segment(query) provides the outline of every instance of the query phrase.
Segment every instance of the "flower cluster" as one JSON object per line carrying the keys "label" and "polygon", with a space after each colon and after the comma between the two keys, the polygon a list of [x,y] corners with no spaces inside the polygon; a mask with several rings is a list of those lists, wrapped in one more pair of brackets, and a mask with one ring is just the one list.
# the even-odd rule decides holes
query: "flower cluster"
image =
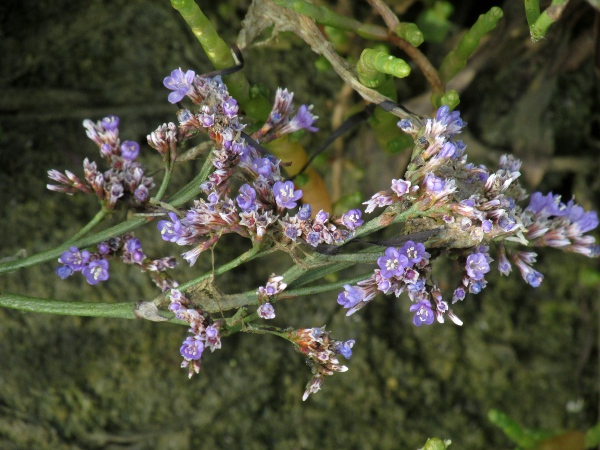
{"label": "flower cluster", "polygon": [[[165,80],[165,86],[173,91],[169,96],[169,101],[178,102],[187,96],[194,104],[193,110],[183,109],[178,112],[179,126],[176,135],[182,141],[200,132],[207,134],[216,143],[212,156],[213,170],[202,187],[207,199],[196,200],[184,216],[169,212],[169,220],[161,220],[157,225],[163,239],[181,245],[194,245],[193,249],[182,255],[192,266],[200,254],[214,245],[220,236],[227,233],[236,233],[260,243],[268,235],[271,239],[287,242],[301,241],[315,247],[321,243],[330,244],[344,242],[362,222],[360,210],[353,210],[338,219],[321,210],[314,215],[309,204],[304,204],[295,215],[288,212],[297,207],[303,193],[290,181],[285,181],[281,174],[280,161],[264,151],[256,140],[265,141],[302,128],[312,131],[317,131],[312,125],[317,118],[310,113],[310,107],[302,106],[293,118],[292,94],[284,89],[278,89],[273,108],[265,125],[250,137],[243,133],[244,126],[238,117],[239,108],[235,99],[230,96],[220,77],[209,78],[196,75],[191,71],[184,72],[177,68]],[[164,125],[148,137],[149,144],[158,150],[159,142],[158,135],[165,136]],[[233,191],[232,181],[234,177],[243,181],[240,187]]]}
{"label": "flower cluster", "polygon": [[320,390],[325,376],[329,376],[336,372],[344,372],[348,370],[346,366],[340,365],[337,355],[342,355],[345,359],[349,359],[352,355],[352,348],[355,342],[354,340],[349,340],[344,342],[331,339],[324,326],[319,328],[314,328],[294,330],[288,332],[288,339],[293,342],[296,350],[307,357],[306,363],[311,369],[313,377],[307,385],[302,400],[306,400],[310,394],[315,393]]}
{"label": "flower cluster", "polygon": [[192,335],[187,337],[180,348],[180,352],[183,358],[181,368],[187,368],[189,378],[200,372],[200,362],[204,351],[207,347],[213,352],[217,349],[221,349],[221,322],[216,321],[212,321],[209,315],[196,306],[185,295],[175,287],[169,290],[168,295],[170,302],[169,308],[175,315],[180,320],[187,322],[190,326],[189,331]]}
{"label": "flower cluster", "polygon": [[[400,212],[412,209],[427,213],[429,228],[441,230],[428,244],[434,248],[443,248],[451,255],[457,257],[464,267],[463,277],[452,294],[452,303],[463,300],[467,293],[477,294],[486,287],[485,274],[490,271],[490,244],[497,249],[498,270],[506,276],[511,270],[511,261],[516,265],[525,281],[534,287],[539,286],[544,276],[532,267],[536,260],[537,253],[519,250],[518,246],[550,246],[592,257],[600,255],[600,251],[593,237],[585,234],[598,226],[598,218],[596,212],[587,212],[572,200],[565,205],[557,195],[536,193],[531,195],[529,205],[524,209],[518,204],[527,199],[528,195],[518,182],[521,162],[507,154],[500,158],[498,171],[492,172],[483,165],[476,166],[467,160],[464,142],[452,140],[465,125],[457,111],[452,112],[444,105],[438,111],[434,119],[428,119],[420,127],[406,119],[398,122],[398,127],[415,138],[415,150],[404,179],[393,179],[389,189],[377,193],[366,203],[366,212],[372,212],[377,208],[392,205]],[[410,241],[401,248],[389,247],[378,261],[379,267],[370,278],[354,286],[346,285],[338,297],[338,303],[349,310],[348,316],[372,300],[378,291],[398,295],[405,290],[413,303],[409,309],[414,313],[414,325],[431,324],[435,318],[442,323],[446,315],[456,324],[463,324],[449,308],[431,274],[430,257],[423,245]],[[411,261],[407,247],[411,248],[412,254],[423,255],[418,261]]]}
{"label": "flower cluster", "polygon": [[113,209],[119,199],[128,199],[136,206],[146,205],[150,197],[149,191],[154,187],[153,178],[145,176],[143,167],[135,160],[139,154],[140,150],[139,144],[133,141],[120,141],[119,136],[119,119],[115,116],[108,116],[96,123],[89,120],[84,120],[83,125],[86,130],[87,136],[98,145],[101,156],[107,160],[110,168],[102,173],[95,162],[91,162],[86,157],[84,161],[84,181],[66,169],[64,174],[56,170],[49,170],[48,177],[59,183],[58,185],[48,184],[47,189],[72,195],[76,190],[95,194],[106,209]]}
{"label": "flower cluster", "polygon": [[[426,251],[424,244],[409,240],[401,248],[391,247],[387,248],[384,254],[376,261],[380,269],[375,269],[374,274],[369,278],[360,282],[356,286],[344,285],[344,291],[338,295],[337,303],[348,309],[347,316],[353,314],[374,299],[377,293],[394,294],[398,297],[405,291],[414,304],[410,307],[410,311],[415,313],[413,323],[417,326],[433,323],[435,317],[440,322],[444,322],[444,316],[448,316],[454,323],[463,324],[449,308],[447,302],[443,301],[436,285],[428,289],[427,280],[431,273],[430,254]],[[435,313],[432,307],[432,300],[435,306]]]}
{"label": "flower cluster", "polygon": [[258,316],[264,319],[271,319],[275,318],[275,312],[272,303],[274,298],[284,290],[287,286],[287,284],[283,282],[283,277],[272,274],[269,278],[265,286],[259,287],[257,291],[258,299],[260,305],[258,309]]}
{"label": "flower cluster", "polygon": [[175,267],[175,258],[167,257],[155,260],[148,258],[143,251],[141,243],[138,239],[130,235],[125,235],[121,237],[114,237],[97,245],[96,251],[83,250],[73,247],[63,253],[58,260],[62,265],[54,271],[61,279],[65,279],[77,272],[81,272],[89,284],[94,285],[109,279],[109,259],[116,257],[120,258],[122,262],[139,266],[141,270],[153,273],[152,279],[162,291],[171,288],[171,283],[169,279],[158,275],[158,273]]}

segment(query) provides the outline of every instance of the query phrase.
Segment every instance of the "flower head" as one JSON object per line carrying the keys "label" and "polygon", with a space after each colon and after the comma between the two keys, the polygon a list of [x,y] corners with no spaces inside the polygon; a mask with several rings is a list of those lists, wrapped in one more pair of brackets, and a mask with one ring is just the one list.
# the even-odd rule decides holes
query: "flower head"
{"label": "flower head", "polygon": [[365,222],[362,219],[362,212],[357,209],[353,209],[342,215],[341,221],[349,230],[353,230],[360,226]]}
{"label": "flower head", "polygon": [[490,268],[487,258],[487,255],[483,253],[473,253],[467,257],[466,264],[465,268],[469,277],[474,280],[480,280],[484,278],[485,273],[489,272]]}
{"label": "flower head", "polygon": [[257,313],[258,312],[259,317],[263,318],[264,319],[271,319],[275,318],[275,313],[274,308],[271,303],[265,303],[259,306]]}
{"label": "flower head", "polygon": [[385,278],[398,277],[402,276],[405,267],[409,266],[409,261],[407,257],[399,252],[395,247],[389,247],[385,252],[384,256],[380,257],[377,262],[381,270],[381,276]]}
{"label": "flower head", "polygon": [[109,277],[109,273],[108,271],[109,265],[108,261],[105,260],[91,261],[87,266],[83,268],[82,273],[86,278],[87,282],[92,285],[98,284],[101,281],[106,281]]}
{"label": "flower head", "polygon": [[434,322],[435,315],[431,307],[431,302],[428,300],[423,300],[419,302],[414,304],[410,308],[410,312],[416,312],[413,321],[414,325],[418,327],[424,324],[429,325]]}
{"label": "flower head", "polygon": [[186,360],[191,361],[196,361],[201,358],[205,347],[203,343],[198,336],[188,336],[180,348],[180,353]]}
{"label": "flower head", "polygon": [[283,208],[291,209],[297,206],[297,202],[302,196],[302,190],[294,190],[294,183],[290,181],[286,181],[285,183],[279,181],[274,184],[273,189],[274,194],[277,205]]}
{"label": "flower head", "polygon": [[121,148],[121,155],[124,159],[128,161],[132,161],[136,159],[140,151],[140,147],[138,143],[134,141],[124,141],[121,145],[120,150]]}
{"label": "flower head", "polygon": [[166,77],[163,82],[164,86],[173,91],[169,94],[168,99],[170,103],[174,104],[180,101],[193,90],[193,82],[195,78],[195,72],[190,70],[184,73],[181,69],[176,69],[172,71],[171,76]]}
{"label": "flower head", "polygon": [[76,247],[71,247],[68,251],[64,252],[59,259],[59,263],[60,262],[74,271],[80,271],[87,266],[90,260],[90,252],[86,250],[80,252]]}

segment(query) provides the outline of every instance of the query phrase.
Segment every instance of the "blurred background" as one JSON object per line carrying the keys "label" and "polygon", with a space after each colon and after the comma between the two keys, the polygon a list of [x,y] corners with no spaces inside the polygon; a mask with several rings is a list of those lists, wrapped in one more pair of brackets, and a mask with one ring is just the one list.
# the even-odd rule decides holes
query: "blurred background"
{"label": "blurred background", "polygon": [[[311,372],[290,345],[274,336],[236,335],[223,340],[223,349],[205,356],[201,374],[190,380],[180,366],[179,347],[187,332],[180,326],[128,320],[64,317],[0,310],[0,449],[184,449],[188,448],[293,449],[336,448],[379,449],[420,448],[431,435],[452,440],[455,449],[515,448],[487,419],[487,412],[495,407],[530,429],[586,430],[599,421],[599,321],[600,267],[598,260],[541,249],[537,269],[545,275],[544,283],[535,290],[514,273],[508,278],[490,272],[488,289],[456,306],[455,311],[464,322],[462,329],[450,323],[417,328],[412,325],[406,298],[381,297],[349,319],[336,302],[336,293],[277,304],[276,326],[300,328],[326,325],[336,340],[356,339],[349,371],[326,379],[323,390],[302,403],[301,397]],[[55,1],[7,0],[0,7],[0,259],[33,254],[57,246],[93,217],[98,207],[95,198],[78,195],[69,197],[46,190],[48,169],[70,170],[81,176],[83,158],[98,159],[96,146],[86,138],[81,122],[114,114],[121,118],[121,138],[142,143],[142,160],[161,180],[160,159],[145,143],[145,136],[162,123],[175,120],[176,106],[169,104],[162,79],[177,67],[208,73],[213,69],[188,27],[167,0]],[[450,12],[421,48],[436,66],[475,20],[492,6],[501,6],[505,14],[496,30],[486,38],[454,85],[461,95],[460,112],[469,125],[463,135],[470,161],[495,169],[499,154],[512,153],[524,160],[522,181],[530,190],[552,191],[589,209],[600,210],[600,100],[594,31],[599,11],[583,0],[573,0],[543,41],[531,44],[522,2],[454,1],[450,2],[414,1],[401,18],[419,23],[441,6]],[[244,50],[246,77],[272,95],[279,86],[295,91],[297,103],[314,103],[320,132],[302,139],[309,151],[320,144],[344,117],[365,105],[298,37],[283,33],[267,45]],[[382,151],[366,123],[334,144],[315,163],[337,205],[368,198],[402,175],[409,153]],[[150,300],[158,293],[147,277],[133,268],[113,265],[110,281],[91,288],[81,276],[62,281],[54,274],[55,262],[0,276],[0,291],[64,300],[99,302]],[[288,258],[276,255],[222,276],[217,283],[227,294],[263,286],[269,274],[291,264]],[[248,6],[243,0],[201,3],[204,11],[226,41],[233,44]],[[413,65],[413,74],[397,83],[399,102],[420,113],[431,114],[425,78]],[[183,249],[159,240],[154,224],[136,231],[150,257],[178,255]],[[322,3],[364,22],[382,23],[366,2],[341,1]],[[216,265],[232,259],[248,244],[229,236],[217,246]],[[441,260],[435,269],[442,288],[451,293],[461,269]],[[191,270],[179,259],[178,277],[182,282],[211,269],[210,255],[204,255]],[[178,165],[171,191],[189,181],[201,166],[202,160]],[[356,37],[343,55],[356,60],[365,43]],[[398,10],[406,5],[400,0],[387,3]]]}

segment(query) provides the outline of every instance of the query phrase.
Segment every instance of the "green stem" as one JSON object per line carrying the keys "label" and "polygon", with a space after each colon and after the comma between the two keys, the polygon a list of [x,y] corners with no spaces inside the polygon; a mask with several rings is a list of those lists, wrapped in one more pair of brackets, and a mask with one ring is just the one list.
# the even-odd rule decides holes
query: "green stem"
{"label": "green stem", "polygon": [[525,9],[528,25],[531,30],[536,21],[540,15],[540,11],[539,0],[524,0]]}
{"label": "green stem", "polygon": [[28,312],[56,314],[63,315],[94,317],[108,317],[113,318],[136,319],[134,312],[136,303],[132,302],[127,302],[110,304],[104,303],[74,302],[70,302],[30,297],[8,293],[0,294],[0,307],[10,308]]}
{"label": "green stem", "polygon": [[[342,288],[343,286],[347,284],[351,285],[357,283],[366,279],[373,275],[373,271],[368,272],[368,273],[324,285],[313,286],[286,291],[278,299],[284,299],[317,294]],[[377,255],[381,257],[381,254]]]}
{"label": "green stem", "polygon": [[167,162],[166,164],[165,162],[165,174],[162,181],[158,191],[155,197],[155,201],[160,201],[164,195],[168,186],[171,177],[172,171],[172,165]]}
{"label": "green stem", "polygon": [[533,42],[537,42],[545,36],[550,26],[559,19],[569,0],[553,0],[550,6],[543,12],[537,18],[532,26],[530,25],[531,38]]}
{"label": "green stem", "polygon": [[477,47],[482,37],[494,29],[499,21],[503,16],[503,11],[498,7],[493,7],[487,13],[480,15],[477,21],[472,27],[461,39],[456,49],[449,52],[440,67],[439,74],[442,82],[446,83],[452,79],[466,64],[467,60]]}
{"label": "green stem", "polygon": [[272,248],[266,250],[257,245],[251,248],[251,249],[225,264],[215,269],[214,272],[209,272],[180,285],[178,288],[181,292],[185,292],[189,290],[194,286],[199,284],[208,279],[214,275],[220,275],[256,258],[261,257],[276,250]]}
{"label": "green stem", "polygon": [[272,0],[275,4],[289,9],[314,19],[317,23],[346,31],[350,31],[354,32],[363,38],[384,41],[388,39],[389,31],[385,28],[380,26],[368,24],[364,24],[352,18],[340,15],[333,11],[323,6],[314,5],[303,0]]}
{"label": "green stem", "polygon": [[85,248],[119,235],[126,233],[135,229],[147,222],[147,218],[141,218],[137,217],[90,236],[85,237],[71,243],[64,243],[53,249],[33,255],[29,257],[0,264],[0,274],[16,270],[20,268],[27,267],[54,259],[57,259],[64,251],[68,250],[70,246],[74,246],[78,248]]}
{"label": "green stem", "polygon": [[[228,45],[220,37],[211,23],[194,0],[171,0],[172,5],[182,16],[198,40],[210,60],[216,69],[223,69],[235,66],[235,61]],[[262,96],[250,97],[250,85],[243,72],[236,72],[224,78],[230,93],[235,98],[248,116],[257,121],[262,121],[266,120],[271,110],[271,106],[267,99]]]}
{"label": "green stem", "polygon": [[85,235],[94,227],[99,223],[111,212],[102,207],[102,209],[92,218],[93,219],[68,240],[64,244],[71,244],[79,239]]}

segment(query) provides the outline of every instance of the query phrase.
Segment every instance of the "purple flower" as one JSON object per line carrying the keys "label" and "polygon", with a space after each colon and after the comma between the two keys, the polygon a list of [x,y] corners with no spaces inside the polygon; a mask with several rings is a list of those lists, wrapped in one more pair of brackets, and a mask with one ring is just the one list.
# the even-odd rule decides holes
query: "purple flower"
{"label": "purple flower", "polygon": [[102,119],[101,123],[103,128],[107,131],[114,131],[118,128],[119,124],[119,120],[118,116],[110,115]]}
{"label": "purple flower", "polygon": [[234,98],[230,98],[225,101],[222,105],[223,109],[223,111],[228,117],[232,117],[236,115],[238,111],[239,107],[237,102]]}
{"label": "purple flower", "polygon": [[560,201],[561,197],[558,195],[553,195],[551,192],[544,196],[541,192],[534,192],[530,198],[530,203],[526,209],[537,215],[548,216],[561,216],[565,214],[564,205]]}
{"label": "purple flower", "polygon": [[489,272],[490,268],[489,264],[487,260],[487,255],[483,253],[473,253],[467,257],[466,264],[465,268],[466,268],[467,273],[470,278],[477,281],[483,279],[485,273]]}
{"label": "purple flower", "polygon": [[406,119],[403,119],[397,122],[398,129],[399,128],[404,132],[410,134],[414,132],[415,128],[410,120]]}
{"label": "purple flower", "polygon": [[446,142],[441,149],[436,157],[446,159],[448,158],[452,158],[455,154],[457,149],[455,145],[451,142]]}
{"label": "purple flower", "polygon": [[460,117],[460,111],[455,111],[451,112],[448,106],[444,105],[438,109],[436,116],[436,121],[446,126],[445,134],[449,137],[453,136],[455,134],[460,132],[463,127],[467,125]]}
{"label": "purple flower", "polygon": [[193,83],[195,76],[195,72],[190,70],[184,73],[181,69],[176,69],[172,71],[171,76],[165,78],[163,82],[164,86],[173,91],[169,94],[168,99],[170,103],[174,104],[180,101],[187,95],[193,91]]}
{"label": "purple flower", "polygon": [[274,308],[271,303],[264,303],[259,307],[257,312],[258,312],[259,317],[263,318],[264,319],[271,319],[275,318],[275,313]]}
{"label": "purple flower", "polygon": [[283,134],[287,133],[291,133],[301,129],[305,129],[309,131],[314,132],[318,131],[318,128],[312,126],[314,122],[318,119],[318,116],[312,115],[311,110],[312,106],[302,105],[299,108],[298,113],[291,119],[289,123],[282,127],[281,132]]}
{"label": "purple flower", "polygon": [[199,360],[202,356],[204,349],[204,345],[202,341],[196,336],[190,336],[185,340],[180,348],[180,352],[183,357],[188,361],[195,360]]}
{"label": "purple flower", "polygon": [[59,262],[67,266],[74,271],[80,271],[89,264],[90,256],[90,251],[85,250],[81,252],[75,247],[71,247],[68,251],[64,252],[59,259]]}
{"label": "purple flower", "polygon": [[100,255],[105,255],[109,253],[111,251],[110,247],[107,242],[102,242],[98,244],[97,249],[98,253],[102,254]]}
{"label": "purple flower", "polygon": [[452,301],[452,303],[456,303],[455,302],[464,300],[464,299],[466,295],[465,289],[461,287],[457,287],[459,288],[456,288],[453,294]]}
{"label": "purple flower", "polygon": [[358,304],[359,302],[363,301],[365,297],[365,293],[363,289],[357,286],[353,286],[346,284],[344,287],[345,291],[340,293],[338,296],[337,301],[340,305],[347,309],[352,308]]}
{"label": "purple flower", "polygon": [[423,260],[426,255],[425,246],[421,243],[416,243],[412,241],[407,241],[404,245],[400,250],[400,254],[405,255],[411,264],[417,264]]}
{"label": "purple flower", "polygon": [[55,273],[63,280],[67,278],[73,274],[75,272],[68,266],[64,265],[55,269]]}
{"label": "purple flower", "polygon": [[578,229],[581,234],[585,233],[594,229],[598,226],[599,222],[597,214],[595,211],[586,212],[582,207],[576,204],[572,200],[568,202],[565,212],[567,217],[572,224],[576,224]]}
{"label": "purple flower", "polygon": [[298,219],[304,221],[305,221],[309,220],[312,214],[312,209],[310,205],[311,204],[305,204],[300,207],[300,208],[297,214]]}
{"label": "purple flower", "polygon": [[306,242],[310,245],[314,247],[317,247],[321,240],[321,235],[320,233],[315,231],[311,231],[308,235],[306,239]]}
{"label": "purple flower", "polygon": [[391,189],[396,193],[398,197],[401,197],[410,191],[409,190],[412,182],[401,179],[393,179],[392,182]]}
{"label": "purple flower", "polygon": [[138,264],[142,262],[145,256],[142,250],[142,246],[140,241],[135,238],[130,238],[125,244],[125,248],[126,252],[130,253],[132,260]]}
{"label": "purple flower", "polygon": [[106,281],[109,277],[109,273],[108,271],[109,265],[108,261],[105,260],[91,261],[87,266],[83,268],[82,273],[86,278],[87,282],[92,285],[98,284],[101,281]]}
{"label": "purple flower", "polygon": [[352,355],[352,348],[356,341],[352,340],[347,340],[349,341],[341,342],[337,342],[335,343],[333,348],[334,350],[337,354],[341,354],[345,359],[350,359]]}
{"label": "purple flower", "polygon": [[416,312],[413,321],[414,325],[418,327],[424,324],[429,325],[434,322],[434,314],[432,310],[430,300],[423,300],[419,302],[411,305],[410,312]]}
{"label": "purple flower", "polygon": [[385,252],[384,256],[378,258],[377,262],[381,270],[381,276],[388,279],[394,276],[401,277],[405,267],[409,265],[409,259],[404,255],[399,253],[397,249],[393,247],[389,247]]}
{"label": "purple flower", "polygon": [[214,116],[209,114],[204,113],[199,116],[202,123],[204,127],[208,128],[213,126],[214,124]]}
{"label": "purple flower", "polygon": [[493,223],[491,220],[487,219],[482,222],[482,228],[485,233],[490,233],[488,232],[492,231]]}
{"label": "purple flower", "polygon": [[473,294],[477,294],[481,292],[482,291],[486,284],[485,280],[479,280],[481,281],[476,281],[472,282],[469,286],[469,292]]}
{"label": "purple flower", "polygon": [[429,191],[436,192],[441,192],[445,185],[445,181],[441,178],[437,177],[431,173],[426,176],[425,180],[426,186]]}
{"label": "purple flower", "polygon": [[236,198],[236,202],[237,202],[242,211],[246,212],[251,211],[256,209],[256,190],[246,183],[240,187],[239,194]]}
{"label": "purple flower", "polygon": [[302,196],[302,190],[294,190],[294,183],[290,181],[286,181],[285,183],[281,182],[276,182],[273,187],[273,191],[275,195],[275,199],[278,206],[289,209],[296,207],[297,203],[296,203]]}
{"label": "purple flower", "polygon": [[532,270],[526,275],[525,280],[527,283],[536,288],[539,287],[544,278],[543,274],[542,274],[534,269],[530,269]]}
{"label": "purple flower", "polygon": [[162,220],[158,222],[157,227],[161,234],[162,239],[166,241],[172,242],[176,242],[181,236],[183,232],[183,226],[177,216],[174,212],[169,212],[168,214],[172,222],[166,220]]}
{"label": "purple flower", "polygon": [[272,165],[271,161],[267,158],[258,158],[253,160],[252,164],[252,168],[256,173],[265,177],[270,177],[272,174]]}
{"label": "purple flower", "polygon": [[149,192],[148,188],[144,185],[140,185],[134,192],[134,196],[137,202],[142,204],[146,202],[149,198]]}
{"label": "purple flower", "polygon": [[365,222],[361,218],[363,213],[357,209],[353,209],[342,215],[342,222],[349,230],[353,230],[362,225]]}
{"label": "purple flower", "polygon": [[139,144],[134,141],[124,141],[121,145],[120,150],[121,148],[121,155],[125,160],[132,161],[136,159],[139,154],[140,150]]}

